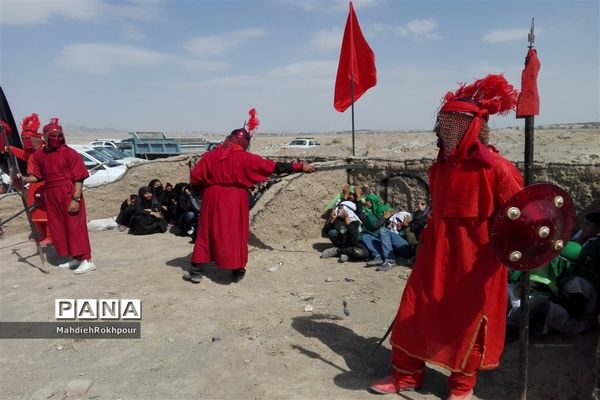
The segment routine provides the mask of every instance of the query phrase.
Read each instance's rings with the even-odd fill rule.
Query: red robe
[[[30,208],[37,200],[38,206],[36,209],[31,212],[32,221],[37,222],[47,222],[47,215],[42,198],[36,199],[36,194],[43,195],[44,186],[44,182],[36,182],[29,184],[26,194],[26,203]],[[32,153],[24,150],[15,146],[11,146],[11,152],[19,159],[27,162]]]
[[[54,246],[59,256],[81,257],[85,259],[91,259],[91,251],[87,227],[85,201],[82,193],[78,214],[68,214],[68,208],[75,190],[74,182],[84,180],[89,174],[81,158],[77,152],[64,144],[55,151],[48,152],[41,148],[34,152],[29,159],[28,166],[28,173],[45,182],[45,203],[48,216],[48,224],[53,237]]]
[[[264,182],[273,172],[277,163],[243,150],[240,146],[228,143],[227,147],[218,148],[204,154],[191,173],[191,186],[199,186],[202,193],[202,203],[199,217],[198,230],[191,261],[195,263],[207,263],[213,261],[220,267],[226,269],[245,268],[248,258],[249,212],[248,189],[260,182]]]
[[[414,267],[404,290],[392,333],[391,342],[393,352],[402,351],[415,358],[444,367],[454,372],[465,371],[467,360],[480,328],[483,329],[482,357],[477,369],[491,369],[498,366],[504,344],[507,285],[507,270],[497,259],[490,244],[490,228],[496,213],[503,203],[523,187],[522,175],[513,164],[495,152],[491,152],[492,167],[484,168],[473,162],[435,162],[430,169],[430,190],[432,198],[432,212],[427,226],[422,235],[423,242]]]

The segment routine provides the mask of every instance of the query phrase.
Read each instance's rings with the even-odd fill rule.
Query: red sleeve
[[[40,170],[38,158],[36,156],[36,152],[35,152],[29,157],[27,165],[27,174],[30,175],[34,176],[40,180],[44,180]]]
[[[28,157],[26,152],[22,149],[11,145],[10,148],[10,150],[15,157],[23,161],[27,161]]]
[[[71,173],[71,177],[74,182],[78,181],[82,181],[88,177],[89,177],[89,173],[83,161],[79,155],[76,151],[72,149],[67,147],[65,152],[65,156]]]
[[[276,161],[269,160],[255,154],[247,152],[240,153],[243,160],[244,168],[239,171],[237,176],[238,182],[248,187],[251,187],[257,183],[265,181],[273,172],[276,165]]]
[[[190,184],[194,187],[200,187],[204,184],[207,171],[206,166],[206,159],[204,155],[203,155],[190,172]]]
[[[513,163],[503,157],[498,156],[498,160],[495,161],[496,167],[497,184],[495,193],[497,204],[501,206],[515,193],[524,188],[524,182],[521,173]]]
[[[302,172],[304,163],[300,162],[292,162],[292,168],[293,172]]]

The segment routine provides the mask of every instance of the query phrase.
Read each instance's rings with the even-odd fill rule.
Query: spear
[[[525,185],[527,186],[533,183],[534,126],[534,116],[539,114],[539,98],[537,90],[537,75],[539,71],[540,65],[534,45],[535,38],[534,31],[534,18],[532,18],[530,30],[528,34],[528,51],[525,60],[525,67],[522,73],[521,91],[518,102],[516,116],[518,118],[525,118],[524,170]],[[529,324],[529,291],[530,275],[528,271],[523,271],[520,278],[520,340],[519,363],[519,380],[520,400],[525,400],[527,396],[528,368]]]

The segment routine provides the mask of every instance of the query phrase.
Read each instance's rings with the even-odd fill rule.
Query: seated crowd
[[[163,233],[169,230],[177,235],[194,237],[200,208],[201,200],[193,191],[189,183],[178,183],[174,186],[168,182],[164,187],[159,179],[154,179],[146,186],[140,187],[137,194],[132,194],[121,204],[119,213],[116,220],[121,231],[129,229],[128,234],[143,235],[158,233]]]
[[[366,266],[375,267],[377,271],[387,271],[396,266],[397,259],[403,259],[407,265],[411,265],[417,250],[418,236],[426,223],[430,209],[425,201],[419,202],[419,209],[412,213],[402,210],[395,210],[392,206],[383,203],[381,197],[374,193],[365,194],[359,186],[346,185],[339,194],[334,197],[326,207],[324,217],[326,221],[323,228],[323,236],[328,238],[334,245],[321,253],[321,258],[339,257],[339,262],[354,261],[366,261]]]
[[[577,334],[587,332],[596,326],[599,309],[598,294],[600,290],[600,210],[586,214],[581,228],[575,233],[559,255],[546,265],[530,272],[529,289],[530,289],[529,316],[530,334],[536,336],[556,332],[566,334]],[[509,274],[509,299],[507,319],[507,339],[517,340],[519,336],[521,313],[519,294],[520,290],[520,272],[514,271]]]
[[[137,194],[132,194],[121,203],[118,215],[116,219],[120,231],[128,230],[128,234],[139,235],[145,235],[169,231],[180,236],[188,236],[195,240],[197,226],[201,203],[201,197],[192,187],[189,183],[180,182],[175,185],[167,182],[164,187],[159,179],[152,179],[147,186],[140,187]],[[249,208],[252,208],[261,195],[273,184],[281,179],[274,179],[257,185],[248,191]]]

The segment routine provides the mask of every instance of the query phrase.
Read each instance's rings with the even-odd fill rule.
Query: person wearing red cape
[[[29,183],[26,195],[26,201],[28,208],[37,203],[37,207],[31,212],[31,217],[36,229],[41,247],[45,247],[52,244],[52,238],[47,223],[47,214],[43,202],[44,182]],[[40,124],[38,113],[33,113],[22,120],[22,131],[21,136],[23,148],[10,145],[10,150],[14,156],[23,161],[27,162],[34,151],[43,146],[43,136],[38,131]]]
[[[54,246],[58,255],[73,257],[68,261],[58,265],[62,268],[76,268],[73,273],[80,274],[97,269],[91,258],[91,249],[87,227],[85,201],[82,194],[83,182],[89,174],[81,158],[77,152],[66,145],[62,127],[59,123],[58,118],[52,118],[49,124],[43,127],[45,146],[36,150],[28,159],[28,175],[22,179],[28,183],[45,182],[44,197],[48,218],[48,224],[53,236]]]
[[[265,181],[273,174],[291,173],[296,172],[312,173],[316,170],[312,165],[299,162],[288,163],[269,160],[248,151],[253,133],[259,124],[255,109],[251,109],[248,123],[242,128],[233,130],[226,138],[222,145],[211,151],[204,153],[191,172],[191,185],[200,193],[202,200],[195,244],[191,260],[191,270],[184,273],[183,279],[195,283],[200,283],[204,264],[215,262],[221,269],[232,270],[232,282],[237,282],[244,277],[248,256],[249,216],[249,198],[248,190],[256,184]]]
[[[450,400],[471,399],[478,371],[497,368],[504,345],[507,286],[507,270],[494,255],[490,242],[490,229],[495,215],[507,199],[524,187],[522,175],[512,163],[500,155],[489,143],[488,115],[506,114],[516,106],[517,92],[501,75],[490,75],[445,95],[434,130],[438,138],[439,155],[429,171],[429,183],[432,202],[432,211],[427,226],[421,235],[422,246],[403,293],[391,334],[392,368],[389,376],[371,383],[370,389],[377,393],[386,394],[418,389],[422,386],[426,361],[451,371],[448,381]]]

